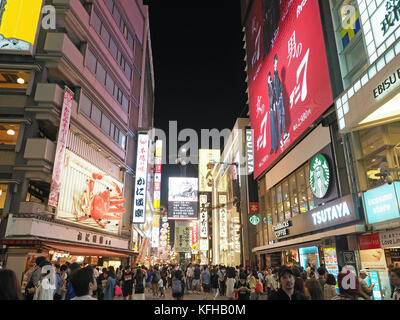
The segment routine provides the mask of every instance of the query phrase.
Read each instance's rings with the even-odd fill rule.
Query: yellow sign
[[[29,45],[33,46],[36,38],[43,0],[0,0],[0,50],[20,50],[24,51],[29,49]]]

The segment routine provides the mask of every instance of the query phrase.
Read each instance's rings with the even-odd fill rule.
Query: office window
[[[90,49],[86,50],[86,59],[85,63],[87,67],[91,70],[91,72],[95,74],[96,72],[97,59],[94,55]]]
[[[107,73],[106,80],[106,87],[108,91],[111,95],[113,95],[115,83],[113,79],[110,75],[111,74]]]
[[[129,102],[128,98],[124,95],[123,94],[122,105],[122,106],[126,112],[129,112]]]
[[[289,180],[285,180],[282,185],[283,201],[284,209],[283,207],[284,213],[284,218],[286,219],[290,219],[291,217],[291,210],[289,192]]]
[[[45,204],[47,200],[48,199],[50,186],[48,184],[34,181],[31,181],[29,184],[26,198],[26,202],[34,202],[42,204]]]
[[[114,124],[111,122],[110,131],[110,136],[113,140],[114,138],[114,133],[116,128]]]
[[[97,63],[96,71],[96,75],[99,80],[102,84],[105,84],[106,72],[102,64],[101,63]]]
[[[107,134],[109,134],[110,128],[110,124],[111,122],[109,118],[104,114],[102,114],[101,127]]]
[[[115,60],[116,58],[117,60],[118,50],[117,46],[115,42],[111,37],[110,39],[110,43],[109,48],[111,53]]]
[[[278,218],[278,222],[280,222],[284,220],[283,202],[282,189],[282,184],[279,184],[276,189],[277,199],[277,204]]]
[[[272,218],[273,224],[274,224],[278,223],[277,208],[276,197],[276,193],[275,188],[272,188],[271,191],[271,201],[272,207],[271,205],[272,211]]]
[[[289,185],[291,202],[291,206],[292,210],[291,209],[292,215],[293,217],[299,214],[299,205],[297,187],[296,175],[294,172],[289,178]]]
[[[129,32],[128,36],[127,41],[129,45],[129,46],[133,51],[134,49],[134,40],[131,34]]]
[[[308,202],[309,206],[308,211],[315,209],[314,198],[309,181],[309,165],[307,162],[307,165],[305,167],[305,174],[306,172],[305,178],[306,176],[307,194]]]
[[[103,40],[107,47],[109,47],[110,35],[108,31],[104,25],[105,24],[102,24],[101,33],[102,34],[100,34]]]
[[[79,105],[80,111],[89,117],[91,116],[91,107],[92,103],[91,101],[85,94],[81,93],[80,99],[80,103]]]
[[[102,24],[99,17],[93,9],[91,19],[91,23],[93,27],[96,31],[99,35],[101,31],[101,29]]]
[[[307,187],[304,172],[304,168],[302,167],[296,171],[297,186],[298,192],[298,196],[300,209],[300,213],[304,213],[308,211],[308,210]]]
[[[124,69],[125,74],[130,81],[132,77],[132,70],[127,62],[126,64],[125,62],[125,71]]]
[[[121,16],[118,9],[116,5],[114,3],[113,11],[113,15],[114,19],[118,26],[120,26],[121,20]]]
[[[11,146],[16,145],[18,137],[20,125],[16,124],[8,123],[0,123],[0,145],[7,145]]]
[[[121,132],[120,133],[119,140],[119,144],[124,150],[126,146],[126,135],[125,135]]]
[[[94,104],[92,104],[91,120],[92,119],[100,128],[101,122],[101,118],[102,114],[99,108]]]
[[[8,189],[8,185],[6,184],[0,184],[0,209],[4,209],[5,202],[7,194]]]
[[[104,0],[104,1],[106,5],[110,11],[111,13],[113,9],[114,2],[113,0]]]
[[[118,128],[115,128],[114,135],[114,142],[115,140],[118,144],[119,140],[119,134],[120,132]]]

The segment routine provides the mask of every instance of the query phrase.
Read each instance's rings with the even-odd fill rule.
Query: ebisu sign
[[[399,191],[400,182],[395,182],[392,184],[387,184],[383,186],[370,190],[364,193],[364,200],[366,212],[367,220],[368,224],[372,224],[386,221],[398,218],[400,217],[399,211],[398,194],[396,197],[396,191]]]
[[[310,187],[314,196],[320,199],[324,198],[328,191],[330,184],[331,179],[330,174],[330,170],[328,162],[326,158],[321,154],[317,154],[312,160],[310,164],[309,175],[309,179]]]

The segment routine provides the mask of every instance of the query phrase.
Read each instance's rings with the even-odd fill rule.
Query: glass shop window
[[[0,209],[4,209],[5,202],[7,194],[8,189],[8,185],[6,184],[0,184]]]
[[[289,185],[291,202],[292,214],[293,217],[299,214],[299,203],[298,198],[297,185],[296,176],[297,175],[293,174],[289,177]]]
[[[314,198],[311,188],[310,184],[308,183],[309,181],[309,165],[308,162],[305,168],[305,170],[306,176],[305,174],[306,179],[307,193],[308,202],[309,206],[308,211],[315,209]]]
[[[306,182],[305,178],[304,169],[303,167],[296,171],[297,184],[298,194],[299,203],[300,209],[300,213],[305,213],[308,211],[307,190]]]
[[[277,196],[277,205],[278,217],[278,221],[280,222],[284,220],[283,200],[282,193],[282,184],[279,184],[276,190]]]
[[[284,219],[286,219],[286,220],[291,218],[291,209],[289,191],[289,180],[285,180],[282,185],[283,198],[284,210]]]

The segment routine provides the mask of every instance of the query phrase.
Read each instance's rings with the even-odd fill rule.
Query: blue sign
[[[373,284],[374,284],[373,290],[373,294],[374,300],[382,300],[382,297],[380,287],[380,283],[377,271],[369,271],[370,279],[370,283]]]
[[[398,201],[396,195],[395,188],[395,184],[397,190],[400,191],[400,186],[397,182],[390,185],[388,184],[368,191],[364,193],[364,197],[366,212],[367,220],[368,224],[372,224],[394,219],[400,217]],[[400,193],[397,194],[400,196]]]

